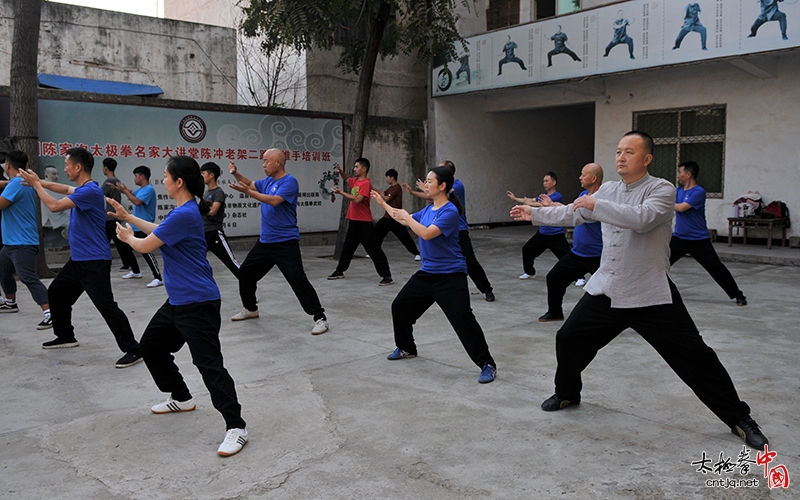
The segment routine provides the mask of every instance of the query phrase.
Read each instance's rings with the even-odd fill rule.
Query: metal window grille
[[[648,170],[653,175],[676,183],[678,166],[682,162],[692,160],[698,163],[700,167],[698,182],[706,190],[708,198],[722,198],[724,181],[726,113],[726,105],[712,105],[697,107],[633,112],[633,128],[647,133],[653,137],[655,145],[654,158]]]

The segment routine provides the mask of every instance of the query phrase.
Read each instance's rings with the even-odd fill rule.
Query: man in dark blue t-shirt
[[[570,246],[566,239],[563,227],[557,226],[540,226],[538,230],[526,243],[522,248],[523,273],[518,279],[530,279],[535,277],[536,273],[534,262],[547,248],[560,260],[570,251]],[[556,189],[558,178],[554,172],[547,172],[543,178],[543,187],[546,191],[534,200],[527,198],[516,198],[512,192],[507,191],[507,196],[517,202],[536,207],[543,206],[542,202],[558,204],[563,201],[563,197]]]
[[[712,277],[723,289],[731,299],[735,299],[738,306],[747,306],[746,298],[739,288],[730,272],[720,260],[711,242],[706,223],[705,210],[706,191],[696,183],[699,172],[699,165],[692,160],[679,164],[678,179],[679,186],[676,192],[676,199],[675,203],[676,219],[675,228],[670,243],[670,264],[673,264],[687,254],[691,255]]]
[[[261,230],[259,239],[239,269],[239,291],[243,306],[242,311],[232,317],[232,321],[240,321],[259,317],[256,295],[257,284],[275,265],[281,271],[307,314],[312,315],[315,323],[311,334],[318,335],[326,332],[329,326],[317,294],[304,272],[299,245],[299,231],[296,212],[299,185],[296,179],[285,171],[285,156],[282,150],[270,149],[263,154],[263,167],[267,177],[254,182],[239,173],[233,160],[229,165],[229,170],[239,184],[230,184],[230,187],[261,202]]]
[[[101,314],[115,337],[119,347],[125,354],[116,364],[116,368],[125,368],[141,361],[138,343],[135,339],[127,317],[114,300],[110,279],[110,272],[112,257],[106,233],[106,201],[100,186],[90,177],[95,160],[86,149],[76,147],[67,150],[65,160],[65,172],[69,180],[75,183],[77,187],[40,180],[34,172],[27,170],[19,171],[26,183],[33,187],[44,204],[53,212],[71,209],[69,232],[70,258],[50,285],[48,292],[53,329],[57,339],[42,344],[44,349],[78,347],[71,321],[72,308],[84,291]],[[47,189],[67,196],[59,200],[50,195]]]
[[[572,248],[550,271],[547,275],[548,311],[539,318],[539,322],[564,321],[564,316],[562,306],[564,295],[570,283],[582,278],[588,273],[595,273],[599,267],[603,246],[600,221],[581,224],[575,227]],[[592,196],[601,186],[603,179],[603,171],[601,166],[595,163],[589,163],[582,168],[580,179],[581,186],[585,189],[579,196]],[[544,203],[551,205],[549,198]]]

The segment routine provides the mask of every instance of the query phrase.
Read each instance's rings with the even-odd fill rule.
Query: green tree
[[[473,0],[251,0],[243,9],[245,16],[242,26],[245,36],[259,36],[262,40],[262,49],[268,56],[283,46],[290,46],[297,50],[331,50],[338,33],[348,39],[337,66],[344,71],[358,74],[359,78],[349,139],[345,157],[345,168],[349,169],[354,160],[362,156],[370,97],[377,58],[415,54],[419,61],[426,64],[435,56],[455,60],[457,42],[464,49],[467,45],[456,29],[457,16],[455,9],[459,3],[468,9]],[[335,257],[340,255],[346,229],[343,215],[340,220]],[[347,211],[346,199],[342,206],[342,215]]]

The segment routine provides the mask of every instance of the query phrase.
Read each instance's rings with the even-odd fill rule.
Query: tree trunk
[[[37,63],[38,59],[39,31],[42,5],[42,0],[14,0],[15,21],[12,40],[10,78],[10,132],[14,147],[27,153],[29,160],[27,168],[39,174],[38,139]],[[41,204],[37,202],[37,218],[39,222],[39,253],[37,257],[37,269],[40,277],[52,277],[54,273],[47,267],[42,241],[41,218]]]
[[[388,2],[382,0],[377,15],[371,20],[367,43],[359,78],[351,129],[343,168],[350,172],[351,166],[358,158],[362,157],[367,123],[369,104],[377,59],[379,54],[379,49],[389,18],[392,5]],[[348,199],[343,199],[335,248],[334,258],[338,259],[341,254],[347,229],[346,215],[349,204]],[[368,204],[371,200],[365,200]]]

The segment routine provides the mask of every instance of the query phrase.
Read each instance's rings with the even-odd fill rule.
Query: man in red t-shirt
[[[378,245],[381,245],[387,234],[391,231],[410,253],[415,256],[415,260],[420,260],[420,253],[414,241],[411,236],[407,227],[394,220],[388,212],[385,212],[383,217],[375,224],[375,236]],[[389,169],[386,173],[386,180],[389,186],[383,193],[382,197],[391,208],[402,209],[402,187],[397,181],[398,172],[394,169]]]
[[[349,177],[337,163],[335,167],[342,178],[348,184],[350,191],[346,192],[335,186],[332,191],[339,194],[350,201],[346,217],[348,221],[348,228],[339,262],[336,269],[327,279],[331,280],[344,278],[344,273],[348,268],[357,247],[360,243],[371,257],[377,273],[383,278],[378,285],[387,285],[393,283],[387,258],[375,238],[370,205],[370,198],[371,184],[367,176],[371,163],[365,158],[360,158],[355,161],[353,177]]]

